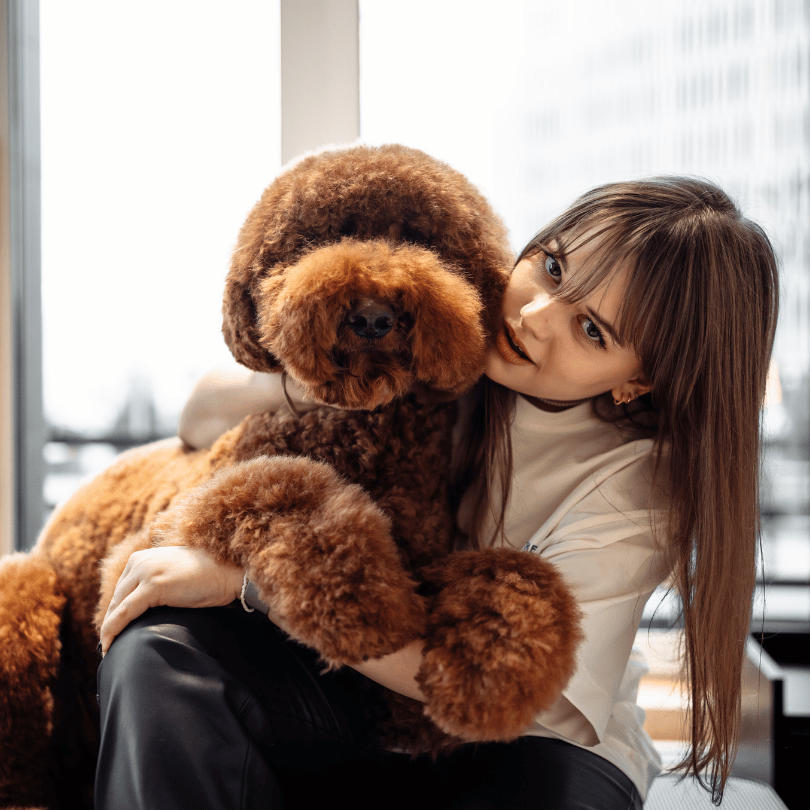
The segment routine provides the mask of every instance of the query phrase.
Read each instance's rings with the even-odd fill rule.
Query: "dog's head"
[[[243,226],[225,289],[223,333],[237,361],[257,371],[287,370],[319,402],[355,410],[375,408],[420,386],[449,399],[469,388],[483,372],[485,351],[500,319],[501,298],[511,263],[506,231],[481,194],[458,172],[421,152],[401,146],[370,147],[362,146],[314,154],[294,164],[269,186]]]

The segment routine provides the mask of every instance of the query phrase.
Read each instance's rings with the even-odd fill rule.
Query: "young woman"
[[[682,599],[692,747],[681,768],[706,779],[718,799],[733,761],[740,722],[740,678],[751,609],[758,537],[759,422],[776,320],[778,289],[776,261],[768,239],[716,186],[686,178],[661,178],[595,188],[540,232],[521,253],[505,295],[502,328],[488,357],[486,378],[469,398],[457,450],[460,523],[472,547],[498,542],[548,557],[562,572],[582,608],[584,636],[576,673],[557,701],[517,742],[470,745],[435,762],[381,752],[374,744],[366,684],[377,682],[418,699],[419,642],[353,670],[321,675],[313,656],[259,614],[246,615],[234,600],[242,588],[243,571],[219,567],[203,554],[182,548],[155,549],[133,555],[116,591],[100,636],[106,655],[99,672],[102,737],[96,800],[98,807],[289,807],[341,797],[354,805],[472,807],[638,808],[659,765],[634,700],[642,666],[631,650],[645,602],[668,576]],[[243,376],[203,384],[189,403],[180,431],[199,446],[253,409],[280,404],[275,379]]]

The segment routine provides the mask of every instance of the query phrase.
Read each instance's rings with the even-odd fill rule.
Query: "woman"
[[[760,227],[744,219],[723,192],[707,183],[680,177],[601,186],[585,195],[535,237],[520,255],[505,295],[503,326],[487,359],[486,378],[470,398],[457,448],[460,523],[471,546],[502,543],[544,555],[561,570],[582,609],[585,635],[577,671],[557,701],[516,743],[471,745],[435,763],[377,751],[363,697],[369,679],[416,698],[420,642],[349,671],[322,676],[311,656],[263,621],[230,608],[203,611],[175,610],[229,604],[242,591],[243,571],[218,567],[203,555],[179,547],[139,552],[122,576],[100,635],[107,657],[99,671],[102,716],[102,749],[97,783],[99,807],[177,806],[196,789],[194,806],[306,806],[325,782],[327,796],[379,803],[444,807],[638,808],[659,765],[634,700],[641,667],[630,651],[644,605],[653,590],[669,575],[682,599],[692,747],[681,768],[706,777],[718,799],[734,757],[739,728],[740,674],[749,626],[758,536],[759,421],[776,320],[778,285],[774,251]],[[202,388],[189,405],[191,430],[215,432],[279,398],[270,381],[230,381],[224,411]],[[154,689],[166,690],[165,702],[154,704]],[[256,797],[270,791],[278,803]]]

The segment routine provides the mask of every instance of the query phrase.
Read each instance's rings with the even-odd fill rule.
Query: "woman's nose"
[[[555,324],[559,317],[560,303],[549,296],[541,294],[537,296],[530,302],[523,306],[520,311],[522,324],[525,330],[538,341],[548,340],[553,334]]]

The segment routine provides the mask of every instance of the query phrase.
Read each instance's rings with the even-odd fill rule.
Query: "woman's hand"
[[[150,608],[161,605],[196,608],[227,605],[240,595],[244,571],[239,567],[217,563],[206,551],[180,546],[166,546],[134,552],[119,579],[100,631],[102,653],[106,654],[114,638],[133,620]]]

